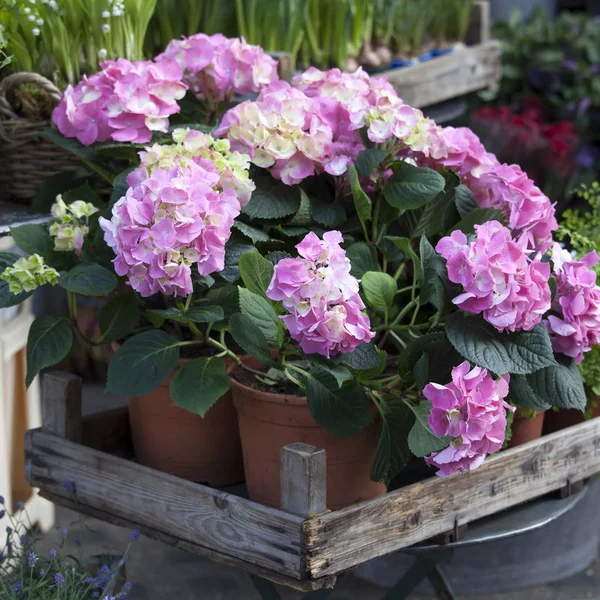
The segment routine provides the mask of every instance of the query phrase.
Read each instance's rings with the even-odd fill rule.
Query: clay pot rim
[[[305,396],[286,394],[279,394],[248,386],[238,381],[235,377],[235,373],[242,368],[234,365],[229,371],[230,378],[232,386],[236,387],[247,394],[256,397],[260,397],[261,401],[269,402],[277,404],[307,405],[307,400]],[[252,357],[244,356],[240,359],[245,363],[255,363],[250,365],[254,368],[255,365],[262,366],[260,362]]]

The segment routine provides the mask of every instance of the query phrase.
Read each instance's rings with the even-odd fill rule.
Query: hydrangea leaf
[[[202,357],[193,360],[185,364],[178,370],[170,384],[171,397],[176,405],[189,411],[204,417],[208,411],[230,388],[230,381],[224,361],[219,358]]]
[[[389,155],[389,153],[380,149],[374,148],[361,151],[355,162],[357,173],[359,177],[369,177],[375,168],[377,168]]]
[[[422,400],[418,405],[409,405],[416,418],[408,436],[408,445],[412,453],[419,458],[441,450],[447,447],[452,439],[447,437],[441,438],[435,435],[428,424],[428,419],[432,406],[428,400]]]
[[[276,348],[280,348],[283,342],[283,323],[278,317],[270,302],[264,297],[252,292],[245,288],[239,287],[239,293],[240,309],[243,314],[249,317],[254,324],[259,328],[270,346]]]
[[[456,350],[465,358],[475,364],[482,366],[499,375],[507,373],[526,374],[548,367],[556,366],[550,338],[546,329],[541,325],[536,326],[530,331],[522,331],[510,333],[499,333],[480,316],[468,316],[461,312],[455,312],[448,316],[446,322],[446,330],[448,338]]]
[[[240,275],[247,289],[264,297],[267,289],[273,277],[274,268],[272,264],[257,251],[249,253],[243,254],[239,260]]]
[[[397,289],[397,283],[393,277],[386,273],[370,271],[363,274],[361,286],[366,298],[368,304],[381,314],[386,314],[392,306]]]
[[[272,363],[270,349],[269,345],[262,331],[247,314],[237,313],[230,317],[228,330],[234,340],[244,351],[264,364],[269,365]]]
[[[140,316],[135,297],[131,294],[127,294],[117,296],[105,304],[101,309],[98,315],[98,322],[102,336],[104,341],[110,341],[122,339],[128,335],[135,329]]]
[[[444,177],[432,169],[416,167],[407,163],[399,163],[394,173],[386,183],[383,190],[385,199],[392,207],[404,210],[413,210],[429,202],[444,190],[445,182]]]
[[[256,188],[252,195],[250,202],[241,211],[252,219],[263,219],[267,220],[278,219],[292,215],[298,212],[300,205],[300,192],[298,186],[289,186],[267,175],[260,175],[255,178]]]
[[[117,278],[111,271],[95,263],[83,263],[77,265],[61,277],[59,282],[61,286],[70,292],[86,296],[105,296],[111,293],[117,287]]]
[[[351,274],[358,279],[361,279],[364,274],[369,271],[377,271],[377,256],[376,249],[371,245],[364,242],[358,242],[351,245],[347,250],[346,255],[351,264]]]

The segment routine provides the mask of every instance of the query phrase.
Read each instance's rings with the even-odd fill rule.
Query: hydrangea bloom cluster
[[[0,276],[0,278],[8,283],[9,291],[14,294],[18,294],[22,292],[30,292],[45,284],[55,285],[58,283],[59,273],[53,268],[45,264],[43,259],[39,254],[34,254],[27,258],[19,258],[12,267],[7,267]]]
[[[497,221],[491,221],[475,227],[476,237],[470,244],[463,232],[456,231],[440,240],[435,250],[447,260],[446,265],[450,281],[459,284],[464,288],[464,292],[453,299],[453,303],[467,313],[480,314],[499,331],[530,330],[541,321],[543,316],[550,308],[551,292],[548,282],[550,275],[550,265],[536,260],[530,262],[522,246],[512,239],[510,231]]]
[[[503,400],[508,395],[510,375],[504,375],[494,380],[487,370],[478,366],[471,369],[469,362],[465,361],[452,370],[452,381],[446,385],[430,383],[423,388],[423,395],[433,404],[427,421],[433,432],[440,437],[448,436],[453,438],[449,446],[441,451],[432,453],[425,458],[427,465],[439,467],[438,476],[447,476],[457,471],[462,472],[475,469],[481,465],[487,455],[499,451],[503,445],[507,423],[506,410],[515,410]]]
[[[103,142],[111,139],[121,142],[146,143],[150,141],[153,131],[167,132],[169,122],[168,117],[180,111],[177,101],[185,95],[187,87],[182,81],[183,72],[176,62],[132,62],[122,58],[115,61],[105,61],[100,72],[84,78],[74,87],[68,86],[58,106],[53,110],[53,120],[64,137],[75,137],[86,146],[96,142]]]
[[[299,90],[280,80],[262,91],[256,102],[246,101],[228,111],[215,132],[215,136],[226,136],[231,142],[233,148],[248,153],[256,166],[270,169],[272,175],[289,185],[295,185],[310,176],[324,171],[333,175],[340,175],[344,173],[348,164],[354,161],[363,147],[359,133],[353,125],[347,108],[333,98],[325,97],[311,98]]]
[[[219,187],[222,191],[233,188],[242,207],[248,203],[255,188],[255,183],[249,178],[250,157],[237,151],[231,152],[229,141],[224,139],[215,140],[212,136],[199,131],[183,128],[174,130],[172,137],[175,143],[166,145],[156,144],[139,153],[141,164],[150,175],[155,168],[169,168],[175,164],[186,166],[190,161],[209,160],[215,165],[220,174]]]
[[[583,359],[583,354],[591,350],[594,345],[600,344],[600,288],[596,284],[596,273],[590,268],[597,264],[599,257],[595,251],[587,254],[578,261],[574,261],[569,253],[555,244],[552,255],[557,286],[555,299],[552,308],[558,314],[548,316],[546,326],[551,335],[554,350],[573,358],[579,364]]]
[[[57,251],[74,251],[80,256],[85,237],[89,231],[89,217],[96,213],[99,209],[92,204],[81,200],[75,201],[67,205],[60,194],[51,208],[51,214],[57,221],[51,224],[49,228],[50,235],[54,238],[54,249]]]
[[[273,278],[266,292],[270,299],[282,302],[284,307],[290,314],[281,317],[292,337],[307,354],[318,353],[328,358],[342,352],[351,352],[358,346],[372,339],[375,334],[371,331],[369,318],[361,313],[365,307],[358,293],[359,287],[358,281],[350,273],[350,262],[341,246],[343,238],[339,231],[325,232],[322,240],[311,231],[297,246],[300,257],[281,259],[275,267]]]
[[[159,167],[145,155],[149,166],[142,166],[131,173],[127,181],[130,186],[125,196],[114,205],[112,220],[100,219],[100,224],[105,232],[105,240],[117,255],[113,262],[118,275],[127,276],[130,285],[144,297],[160,292],[170,295],[187,296],[192,292],[192,265],[200,275],[207,275],[224,269],[225,245],[230,236],[234,219],[240,212],[240,204],[234,188],[223,183],[222,176],[209,151],[207,158],[202,158],[199,154],[193,159],[175,157],[174,163],[161,162]],[[201,139],[208,145],[208,138],[199,132],[189,132],[184,139],[195,144]]]
[[[229,102],[235,94],[242,95],[252,93],[258,93],[261,89],[278,80],[277,65],[276,61],[265,53],[261,47],[247,44],[243,38],[227,38],[221,34],[207,35],[199,33],[186,38],[171,41],[164,52],[155,59],[159,62],[175,62],[184,70],[184,80],[194,95],[214,108],[221,102]]]

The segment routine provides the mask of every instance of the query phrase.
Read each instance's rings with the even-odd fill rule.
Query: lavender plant
[[[58,537],[56,546],[44,555],[38,548],[40,540],[37,531],[32,525],[22,503],[17,503],[17,512],[11,513],[0,495],[0,521],[5,527],[4,543],[0,543],[0,597],[4,600],[19,600],[23,598],[30,600],[88,600],[94,598],[104,598],[104,600],[128,600],[133,585],[129,582],[125,582],[116,596],[110,595],[120,576],[120,570],[129,553],[132,546],[139,536],[139,532],[132,532],[129,537],[129,542],[120,562],[113,566],[102,564],[95,575],[88,570],[80,538],[85,534],[86,526],[81,518],[75,522],[75,533],[67,528],[55,527]],[[70,546],[75,545],[75,554]]]

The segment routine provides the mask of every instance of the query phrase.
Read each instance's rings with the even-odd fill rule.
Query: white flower
[[[102,12],[102,18],[107,19],[109,19],[111,15],[110,16],[110,11],[106,10]]]
[[[100,60],[104,60],[107,56],[107,50],[104,48],[102,48],[98,50],[98,56]]]
[[[32,29],[32,34],[37,37],[38,36],[40,35],[41,31],[38,27],[36,27]]]
[[[23,10],[24,14],[30,14],[31,12],[31,8],[27,7],[24,7]]]
[[[27,16],[28,20],[28,21],[33,22],[37,19],[36,18],[35,15],[31,14]]]
[[[111,29],[110,25],[108,24],[103,24],[102,27],[102,31],[105,33],[109,33]]]
[[[38,18],[37,20],[36,18],[36,23],[38,26],[42,26],[44,24],[44,20],[42,18]]]
[[[56,11],[58,10],[58,5],[56,1],[54,0],[49,0],[49,2],[48,3],[51,8]]]

